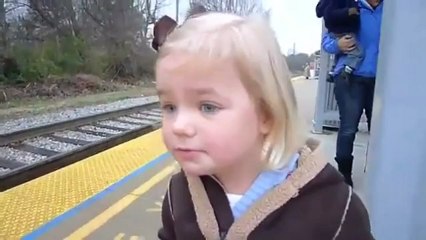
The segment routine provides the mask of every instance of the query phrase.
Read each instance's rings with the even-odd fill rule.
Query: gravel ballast
[[[49,138],[43,137],[38,137],[33,139],[24,141],[24,143],[33,146],[50,150],[60,152],[65,152],[70,151],[79,147],[79,145],[75,145],[73,144],[55,141]]]
[[[144,97],[127,99],[105,104],[84,107],[72,109],[65,110],[53,113],[44,114],[31,117],[28,117],[5,121],[6,122],[0,122],[0,134],[4,134],[33,127],[46,125],[47,124],[58,122],[91,115],[100,113],[105,112],[112,111],[135,106],[158,101],[158,96],[150,96],[148,97]]]
[[[121,117],[117,119],[120,120],[134,123],[135,124],[139,124],[143,123],[143,120],[135,119],[137,118],[125,117]]]
[[[82,140],[91,142],[96,141],[102,140],[105,137],[97,136],[93,135],[79,132],[66,130],[67,131],[58,132],[54,134],[55,136],[72,139]]]
[[[12,160],[22,162],[28,164],[34,163],[44,159],[47,157],[40,155],[28,152],[26,152],[7,147],[0,147],[0,157],[5,159],[8,160]]]
[[[0,120],[0,134],[3,134],[25,129],[77,118],[131,107],[159,101],[158,96],[144,97],[122,100],[111,103],[65,110],[54,113],[43,114],[41,115],[2,122]],[[79,145],[63,142],[59,140],[46,136],[44,137],[38,137],[25,140],[23,143],[32,146],[58,152],[68,152],[80,147]],[[12,161],[18,161],[27,164],[32,164],[46,159],[46,156],[29,152],[18,150],[8,146],[0,146],[0,158]],[[99,136],[92,134],[69,130],[58,131],[52,134],[56,136],[71,139],[75,139],[92,142],[105,139],[105,136]],[[108,126],[113,126],[131,130],[139,127],[149,121],[125,117],[123,115],[122,120],[130,123],[114,121],[102,121],[98,123]],[[110,129],[87,125],[80,128],[84,130],[89,130],[102,133],[119,134],[123,132]],[[0,173],[3,174],[11,170],[0,166]]]
[[[141,113],[136,113],[129,116],[134,117],[142,119],[150,120],[151,122],[155,122],[161,120],[161,117],[158,117]]]
[[[118,131],[117,131],[110,129],[97,127],[95,126],[88,125],[86,126],[81,127],[82,130],[86,130],[99,132],[103,133],[112,134],[119,134],[122,132]]]
[[[130,130],[133,129],[140,127],[140,125],[136,124],[132,124],[124,123],[116,121],[100,121],[102,122],[98,122],[103,125],[116,127],[128,129]]]

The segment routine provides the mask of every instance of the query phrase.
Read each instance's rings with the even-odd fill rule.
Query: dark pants
[[[353,147],[356,134],[358,130],[358,125],[364,109],[368,120],[368,125],[369,131],[371,126],[371,119],[374,94],[375,78],[367,78],[353,75],[351,77],[351,81],[345,81],[337,76],[334,80],[335,84],[334,91],[339,111],[340,123],[340,127],[338,133],[336,151],[336,157],[335,159],[339,165],[339,169],[342,171],[351,173],[352,169],[353,155]]]

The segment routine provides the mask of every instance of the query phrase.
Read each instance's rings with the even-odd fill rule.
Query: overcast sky
[[[271,10],[271,24],[276,33],[283,54],[287,54],[288,50],[293,47],[293,43],[296,43],[296,52],[304,52],[309,54],[320,49],[321,33],[321,20],[316,17],[315,12],[315,7],[318,0],[263,0],[264,7]],[[175,0],[168,0],[168,5],[163,12],[175,18],[175,13],[176,9]],[[188,0],[180,0],[180,18],[182,20],[188,7]]]

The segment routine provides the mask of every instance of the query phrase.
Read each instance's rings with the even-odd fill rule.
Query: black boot
[[[346,183],[352,187],[353,187],[352,175],[353,157],[352,159],[338,160],[336,159],[337,164],[338,162],[338,168],[339,172],[343,175],[344,178]]]

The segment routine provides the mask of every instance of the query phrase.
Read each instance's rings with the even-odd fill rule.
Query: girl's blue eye
[[[201,107],[201,111],[208,113],[213,113],[217,111],[218,109],[219,108],[211,104],[202,104]]]
[[[162,106],[162,108],[163,112],[167,112],[170,113],[175,111],[176,109],[176,107],[170,104]]]

